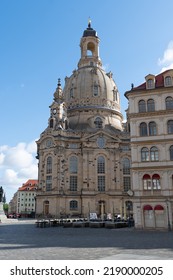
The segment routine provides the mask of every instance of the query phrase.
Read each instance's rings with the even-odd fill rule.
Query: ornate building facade
[[[80,43],[81,55],[77,67],[70,77],[66,77],[63,90],[59,79],[50,108],[50,115],[47,128],[43,132],[37,142],[39,163],[38,168],[39,185],[36,200],[36,214],[58,218],[65,217],[88,217],[91,212],[102,218],[119,215],[124,218],[134,215],[136,228],[172,228],[173,214],[173,106],[173,70],[167,71],[156,76],[152,75],[147,75],[145,83],[126,92],[125,95],[129,103],[127,111],[127,123],[124,125],[120,105],[120,95],[112,73],[106,73],[102,67],[102,63],[99,53],[99,38],[89,22],[88,27],[84,31]]]
[[[133,183],[133,193],[134,191],[133,202],[135,224],[137,228],[166,228],[171,229],[173,220],[173,70],[168,70],[155,76],[150,74],[145,77],[145,82],[139,86],[127,91],[125,94],[129,101],[128,116],[128,122],[130,126],[131,150],[131,160],[132,164],[131,168],[131,172]]]
[[[37,142],[39,163],[39,188],[37,196],[37,214],[51,215],[55,217],[70,217],[75,216],[88,217],[89,213],[95,213],[100,217],[104,217],[108,214],[125,216],[132,213],[132,204],[128,192],[131,188],[130,165],[130,147],[129,136],[123,125],[123,119],[120,108],[120,98],[117,86],[114,81],[111,72],[107,73],[102,69],[102,63],[99,53],[99,38],[89,22],[87,29],[84,31],[80,42],[81,56],[78,63],[77,69],[75,69],[70,77],[66,77],[64,89],[62,91],[60,79],[58,83],[54,96],[53,102],[50,106],[50,117],[48,121],[48,126],[42,134]]]

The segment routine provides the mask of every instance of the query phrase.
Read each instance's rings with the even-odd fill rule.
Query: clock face
[[[56,114],[56,109],[53,109],[53,114]]]
[[[105,146],[105,141],[104,137],[98,137],[97,140],[97,144],[99,148],[104,148]]]

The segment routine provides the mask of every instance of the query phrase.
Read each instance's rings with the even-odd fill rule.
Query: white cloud
[[[13,195],[17,190],[24,183],[29,179],[37,179],[38,175],[38,166],[36,158],[35,159],[37,149],[35,141],[33,141],[29,143],[18,143],[16,146],[12,147],[6,145],[2,146],[0,146],[0,185],[2,185],[4,189],[6,194],[7,201],[8,203],[13,196]]]
[[[163,57],[158,59],[158,65],[161,66],[162,66],[162,68],[161,72],[165,71],[165,70],[173,68],[173,41],[170,41],[168,45],[168,46],[164,52]]]

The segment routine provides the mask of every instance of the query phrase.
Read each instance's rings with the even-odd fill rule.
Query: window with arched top
[[[97,173],[101,174],[99,173],[105,173],[105,158],[103,156],[99,156],[97,160]]]
[[[139,113],[140,112],[146,112],[146,102],[144,100],[140,100],[138,104]]]
[[[168,134],[173,134],[173,120],[169,120],[167,123],[167,130]]]
[[[159,159],[159,152],[157,147],[153,146],[152,148],[151,146],[150,153],[150,160],[153,161],[158,161]]]
[[[168,96],[165,100],[166,106],[167,111],[168,110],[173,109],[173,98],[170,96]]]
[[[52,128],[53,128],[54,122],[53,118],[52,120],[51,118],[49,122],[49,127]]]
[[[152,177],[152,186],[153,190],[160,190],[161,189],[160,182],[160,176],[158,174],[154,174]]]
[[[95,121],[94,122],[96,128],[102,128],[103,124],[103,122],[101,118],[100,117],[96,117]]]
[[[47,159],[46,166],[46,173],[48,174],[52,173],[52,158],[50,155]]]
[[[98,86],[99,85],[95,84],[93,86],[93,96],[98,96]]]
[[[99,156],[97,159],[97,173],[98,191],[103,192],[105,191],[105,158],[103,156]]]
[[[140,136],[147,136],[148,135],[147,124],[144,122],[143,121],[140,125]]]
[[[70,191],[77,191],[78,179],[77,172],[78,174],[78,158],[75,156],[71,156],[69,159],[69,164],[70,180]]]
[[[71,156],[69,159],[69,170],[71,174],[76,174],[78,171],[78,158],[75,156]]]
[[[148,123],[150,124],[148,125],[149,127],[149,135],[152,136],[157,135],[156,123],[153,121]]]
[[[150,175],[146,174],[143,176],[143,186],[144,190],[151,190],[152,186],[151,188],[151,179]]]
[[[123,171],[123,175],[127,175],[130,174],[130,160],[127,158],[123,158],[122,163]]]
[[[149,99],[148,101],[147,99],[147,110],[148,112],[152,112],[155,111],[155,103],[153,99]]]
[[[147,147],[143,147],[141,150],[141,161],[149,161],[149,149]]]
[[[147,88],[150,89],[154,88],[154,80],[152,79],[148,79],[147,82]]]
[[[165,79],[165,86],[171,86],[172,84],[172,80],[171,76],[166,76]]]

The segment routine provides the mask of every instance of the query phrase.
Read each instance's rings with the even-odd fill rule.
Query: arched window
[[[50,155],[47,159],[46,170],[47,175],[48,174],[52,173],[52,158]]]
[[[70,98],[73,98],[74,96],[74,89],[72,87],[70,90]]]
[[[97,173],[101,174],[99,173],[105,173],[105,160],[103,156],[99,156],[97,160]]]
[[[161,189],[160,182],[160,176],[158,174],[154,174],[152,177],[152,186],[153,190],[157,190]]]
[[[71,200],[70,203],[70,210],[77,210],[78,208],[78,201],[74,200]]]
[[[97,171],[98,177],[97,175],[98,179],[98,191],[105,191],[105,158],[103,156],[99,156],[97,160]],[[100,175],[101,174],[103,175]]]
[[[149,134],[150,136],[157,135],[156,123],[153,121],[149,123]]]
[[[50,119],[49,126],[51,128],[53,128],[54,121],[52,120],[54,119]]]
[[[69,160],[69,169],[71,174],[76,174],[78,171],[78,158],[75,156],[71,156]]]
[[[158,161],[159,159],[159,155],[158,148],[154,146],[152,148],[151,146],[150,153],[150,157],[151,161]]]
[[[167,123],[167,128],[168,134],[173,134],[173,120],[169,120]]]
[[[172,85],[172,81],[171,76],[166,76],[165,79],[165,86],[169,86]]]
[[[173,145],[171,145],[169,149],[170,153],[170,160],[173,160]]]
[[[149,161],[149,149],[145,147],[144,146],[141,150],[141,161]]]
[[[46,176],[46,191],[51,191],[52,187],[52,176]]]
[[[94,123],[96,128],[102,128],[103,121],[102,120],[100,117],[96,117],[95,122]]]
[[[151,190],[151,179],[150,175],[146,174],[143,176],[143,186],[144,190]]]
[[[143,121],[140,125],[140,136],[147,136],[148,135],[147,128],[147,124],[144,122]]]
[[[96,84],[94,85],[93,86],[93,96],[98,96],[98,85]]]
[[[122,163],[123,171],[123,175],[129,175],[130,173],[130,160],[127,158],[123,158]]]
[[[146,112],[146,102],[144,100],[140,100],[138,104],[139,112]]]
[[[78,169],[78,158],[75,156],[71,156],[69,160],[69,171],[71,175],[70,176],[70,191],[77,191],[77,183],[78,179],[77,175]]]
[[[147,82],[147,88],[150,89],[154,88],[154,80],[152,79],[148,79]]]
[[[147,110],[148,112],[152,112],[155,111],[155,104],[153,99],[149,99],[147,102]]]
[[[172,109],[173,109],[173,98],[169,96],[169,98],[168,96],[165,100],[166,105],[166,109],[169,109],[167,110]]]

